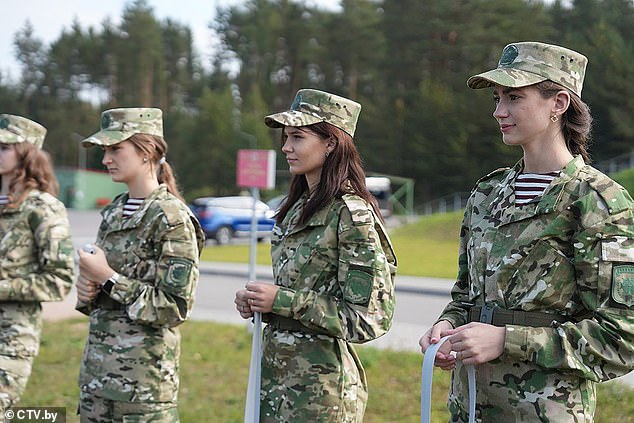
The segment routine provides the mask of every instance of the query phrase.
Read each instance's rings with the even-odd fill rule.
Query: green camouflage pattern
[[[82,145],[86,147],[95,146],[109,146],[117,144],[127,139],[133,135],[141,133],[163,137],[163,128],[162,113],[161,109],[155,108],[118,108],[104,111],[101,115],[100,127],[100,131],[83,140]]]
[[[547,80],[557,83],[567,88],[580,97],[582,90],[586,67],[588,60],[585,56],[572,50],[559,46],[536,42],[519,42],[507,45],[502,52],[497,68],[471,77],[466,81],[469,87],[475,89],[489,87],[498,84],[507,87],[517,88],[532,85]]]
[[[40,124],[24,117],[8,114],[0,114],[0,143],[7,144],[13,144],[27,142],[34,144],[39,148],[42,148],[47,130]]]
[[[179,417],[177,403],[173,402],[117,402],[80,392],[80,401],[79,405],[82,423],[106,423],[114,422],[137,423],[179,423]]]
[[[74,275],[74,252],[66,210],[61,202],[52,195],[36,190],[31,190],[17,207],[0,206],[0,410],[7,408],[18,401],[27,383],[34,357],[38,354],[42,324],[42,314],[41,301],[61,301],[71,289]]]
[[[109,264],[121,276],[108,295],[102,291],[94,302],[86,304],[79,301],[76,308],[89,316],[89,332],[80,369],[79,384],[82,391],[110,400],[133,402],[176,402],[179,380],[180,334],[177,326],[190,317],[199,274],[199,254],[203,247],[204,237],[201,227],[186,205],[168,192],[165,185],[161,185],[148,196],[133,215],[127,218],[122,217],[123,207],[128,198],[128,192],[120,195],[102,211],[102,222],[98,231],[96,244],[104,250]],[[175,265],[179,271],[172,272]]]
[[[460,307],[459,301],[472,301],[477,305],[492,304],[504,309],[553,313],[569,318],[565,323],[553,322],[550,327],[532,327],[507,325],[503,356],[477,367],[477,414],[479,421],[592,422],[596,405],[595,384],[627,374],[634,366],[634,308],[614,294],[615,270],[621,269],[621,279],[631,281],[620,292],[631,292],[634,257],[634,202],[627,191],[606,176],[586,164],[579,155],[571,161],[548,187],[540,200],[518,207],[514,205],[514,181],[523,168],[522,160],[513,168],[496,171],[478,182],[468,201],[461,230],[458,279],[452,290],[452,300],[440,317],[457,327],[467,323],[467,312]],[[466,369],[458,362],[452,378],[452,385],[448,400],[453,422],[468,421],[468,387]]]
[[[306,126],[321,122],[327,122],[343,130],[353,137],[355,132],[356,126],[361,109],[360,104],[346,98],[322,91],[311,89],[303,89],[298,91],[288,111],[270,115],[265,117],[265,124],[270,127],[274,128],[278,128],[286,126],[297,127]]]
[[[271,321],[279,317],[291,319],[306,328],[299,331],[275,329],[270,325],[265,328],[263,345],[260,417],[263,422],[362,422],[367,396],[366,374],[351,343],[363,343],[380,337],[390,329],[395,306],[394,283],[397,263],[394,252],[385,229],[366,202],[356,195],[346,194],[315,214],[304,224],[296,224],[306,201],[305,196],[294,205],[281,224],[273,229],[271,253],[275,283],[280,287],[271,312],[263,316],[264,321]]]

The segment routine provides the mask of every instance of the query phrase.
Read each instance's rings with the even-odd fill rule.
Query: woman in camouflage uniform
[[[282,149],[289,164],[292,179],[288,195],[276,217],[277,223],[273,230],[271,253],[275,285],[252,282],[236,294],[235,305],[243,318],[250,318],[254,312],[261,312],[266,323],[263,345],[260,419],[264,422],[362,422],[367,398],[365,373],[351,343],[362,343],[378,338],[390,329],[394,308],[394,282],[396,259],[375,201],[366,188],[364,173],[352,138],[360,110],[359,103],[321,91],[305,89],[298,92],[289,111],[265,117],[267,126],[283,128]]]
[[[125,183],[129,191],[118,196],[102,212],[103,219],[98,232],[96,245],[80,253],[80,274],[78,280],[78,310],[90,316],[89,333],[80,370],[80,413],[82,422],[110,422],[133,421],[178,422],[177,397],[179,378],[180,335],[177,326],[189,318],[198,279],[198,259],[204,240],[201,228],[180,196],[170,167],[166,161],[167,145],[163,138],[161,110],[148,108],[126,108],[103,111],[100,131],[82,142],[85,146],[98,145],[104,148],[103,162],[114,181]]]
[[[42,320],[42,301],[61,301],[71,289],[74,273],[73,249],[66,209],[57,198],[58,186],[48,155],[41,150],[47,129],[37,123],[19,116],[0,114],[0,319],[0,412],[16,403],[25,389],[34,359],[38,352]]]
[[[589,109],[580,97],[587,60],[583,55],[562,47],[534,42],[507,44],[496,69],[471,77],[467,83],[472,88],[492,87],[496,106],[493,114],[500,127],[504,144],[522,146],[524,157],[512,168],[500,169],[479,180],[471,194],[462,223],[458,279],[452,291],[453,301],[445,308],[438,321],[419,341],[423,351],[444,336],[450,337],[436,355],[435,364],[444,369],[454,369],[448,406],[454,422],[467,420],[468,400],[465,363],[477,365],[477,420],[482,421],[525,421],[592,422],[596,405],[595,384],[628,373],[634,365],[634,202],[625,190],[605,175],[588,165],[589,158],[586,149],[591,123]]]

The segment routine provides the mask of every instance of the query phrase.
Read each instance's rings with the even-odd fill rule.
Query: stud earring
[[[144,157],[143,160],[144,163],[147,163],[148,162],[148,158],[146,157]]]
[[[550,118],[550,120],[554,123],[558,121],[559,119],[558,115],[552,115]]]

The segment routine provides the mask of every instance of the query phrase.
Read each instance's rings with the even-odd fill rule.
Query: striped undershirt
[[[3,206],[8,204],[9,200],[7,195],[0,195],[0,206]]]
[[[559,170],[554,172],[543,173],[523,173],[518,175],[515,182],[515,205],[522,205],[530,202],[542,196],[545,190],[554,179],[560,175]]]
[[[129,217],[135,213],[137,211],[144,200],[144,198],[129,198],[123,207],[123,211],[122,216],[125,218]]]

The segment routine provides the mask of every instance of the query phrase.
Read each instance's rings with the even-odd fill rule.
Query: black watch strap
[[[119,274],[115,272],[114,274],[103,283],[101,289],[105,292],[110,295],[112,289],[114,285],[118,280],[120,276]]]

